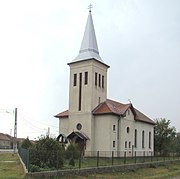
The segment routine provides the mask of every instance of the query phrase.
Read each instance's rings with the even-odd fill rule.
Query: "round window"
[[[82,126],[79,122],[76,126],[77,130],[81,130],[82,128]]]

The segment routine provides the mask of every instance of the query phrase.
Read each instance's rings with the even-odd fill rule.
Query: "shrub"
[[[66,150],[65,153],[67,159],[72,159],[70,158],[77,159],[79,158],[79,153],[80,153],[78,149],[78,146],[76,144],[72,143],[68,145]]]

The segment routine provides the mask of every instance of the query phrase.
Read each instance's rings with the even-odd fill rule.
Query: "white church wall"
[[[113,125],[116,125],[117,123],[117,119],[112,115],[100,115],[95,117],[95,148],[94,146],[95,151],[103,151],[107,152],[110,151],[117,150],[117,131],[113,131]],[[113,148],[113,145],[113,141],[115,141],[115,144]]]
[[[82,107],[81,112],[89,112],[93,110],[100,102],[104,102],[106,100],[107,92],[107,67],[99,62],[95,60],[85,60],[78,63],[76,63],[70,64],[70,88],[69,97],[70,95],[69,102],[69,106],[70,114],[75,112],[78,111],[79,97],[79,74],[82,73],[82,103]],[[102,79],[102,76],[104,76],[104,86],[103,88],[101,83],[100,87],[98,81],[97,80],[97,85],[95,85],[95,73],[100,74]],[[77,74],[77,85],[73,87],[74,74]],[[88,84],[85,84],[85,72],[88,72]],[[102,84],[102,80],[101,78],[101,82]]]
[[[121,119],[121,129],[120,133],[121,137],[120,136],[121,143],[120,150],[123,151],[127,151],[128,156],[129,155],[132,155],[132,152],[138,152],[138,155],[143,155],[143,153],[145,150],[147,154],[145,155],[151,155],[151,152],[153,152],[153,137],[154,139],[153,125],[138,121],[132,120],[132,115],[126,115],[126,117],[122,118]],[[137,140],[137,145],[135,148],[135,128],[137,131],[137,135],[136,142]],[[142,133],[144,130],[144,148],[142,145]],[[149,147],[149,132],[151,132],[151,147]]]
[[[60,118],[59,121],[59,133],[61,134],[65,134],[67,137],[69,130],[69,122],[68,117],[66,118]]]

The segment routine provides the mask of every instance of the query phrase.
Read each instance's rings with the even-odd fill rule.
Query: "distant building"
[[[10,149],[11,147],[11,137],[7,134],[0,133],[0,149]]]
[[[133,152],[138,151],[137,155],[143,155],[144,151],[147,155],[151,155],[154,151],[154,121],[135,108],[131,103],[127,104],[124,104],[107,98],[107,73],[109,66],[100,58],[91,12],[90,10],[79,54],[72,62],[68,63],[70,67],[69,97],[69,109],[54,116],[59,119],[59,130],[60,136],[67,136],[70,142],[77,143],[80,149],[86,156],[93,155],[91,151],[101,151],[102,156],[102,151],[106,152],[114,151],[117,156],[119,151],[126,151],[128,155],[132,155]]]

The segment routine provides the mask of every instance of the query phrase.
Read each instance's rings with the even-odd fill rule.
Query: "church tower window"
[[[104,88],[104,76],[102,74],[102,88]]]
[[[97,86],[97,73],[95,71],[95,86]]]
[[[101,74],[99,74],[99,87],[101,87]]]
[[[81,102],[82,98],[82,73],[80,73],[79,76],[79,105],[78,110],[81,111],[81,104],[82,100]]]
[[[88,72],[85,72],[84,84],[87,85],[88,83]]]
[[[77,84],[77,74],[74,74],[73,86],[76,86]]]

